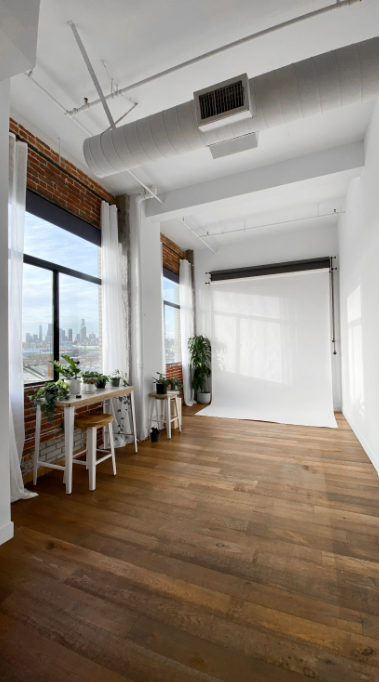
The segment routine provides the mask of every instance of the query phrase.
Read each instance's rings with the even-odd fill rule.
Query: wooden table
[[[107,387],[103,389],[98,389],[93,393],[84,393],[81,398],[76,398],[74,393],[66,400],[56,401],[56,407],[64,409],[65,458],[65,462],[64,466],[46,462],[39,459],[40,440],[41,432],[41,405],[37,404],[35,440],[34,468],[33,482],[36,486],[38,466],[41,466],[54,469],[63,470],[65,475],[66,493],[71,495],[72,489],[73,449],[73,444],[75,413],[75,408],[91,405],[101,402],[104,404],[104,412],[106,412],[106,405],[111,399],[123,396],[130,395],[131,399],[131,411],[134,442],[134,451],[138,452],[136,429],[134,394],[135,387],[131,386],[117,388]]]

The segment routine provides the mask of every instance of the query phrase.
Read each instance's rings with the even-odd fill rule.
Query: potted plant
[[[205,392],[206,380],[211,374],[211,345],[209,339],[201,335],[197,335],[189,339],[188,344],[191,358],[192,376],[192,386],[196,391],[196,398],[198,403],[205,404],[210,404],[211,395],[210,392]]]
[[[96,388],[104,388],[108,380],[109,382],[109,377],[104,374],[99,374],[96,378]]]
[[[80,373],[83,380],[83,392],[91,393],[96,391],[96,382],[98,373],[93,371],[85,371]]]
[[[37,389],[33,395],[29,396],[29,400],[33,403],[35,409],[40,402],[41,410],[50,422],[54,422],[55,404],[57,400],[65,400],[69,398],[70,392],[68,383],[62,380],[58,380],[57,382],[46,382],[43,387]]]
[[[173,378],[169,378],[170,386],[170,390],[172,391],[176,391],[183,387],[183,386],[182,382],[178,379]]]
[[[110,374],[109,379],[110,385],[113,387],[119,387],[122,380],[122,386],[129,386],[125,373],[117,369]]]
[[[167,394],[167,390],[170,385],[171,387],[171,379],[167,378],[163,375],[161,373],[157,372],[158,376],[158,379],[157,379],[153,377],[153,381],[156,385],[156,393],[160,395],[164,395]]]
[[[81,371],[79,367],[80,361],[73,358],[67,355],[62,355],[61,358],[65,360],[67,364],[62,364],[57,361],[51,361],[51,362],[60,375],[64,377],[69,387],[70,394],[76,394],[80,392],[80,382],[78,376]]]
[[[159,429],[155,427],[154,426],[151,430],[150,435],[149,433],[151,442],[158,442],[160,435]]]
[[[94,371],[94,374],[96,374],[95,380],[95,384],[97,389],[104,389],[106,385],[106,384],[109,380],[109,377],[100,373],[95,373]]]

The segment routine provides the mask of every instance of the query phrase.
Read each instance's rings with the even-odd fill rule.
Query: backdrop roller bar
[[[329,256],[322,258],[312,259],[279,263],[242,268],[226,270],[213,271],[209,273],[212,282],[226,280],[255,277],[270,275],[290,273],[311,270],[325,269],[330,269],[331,265],[331,259]]]

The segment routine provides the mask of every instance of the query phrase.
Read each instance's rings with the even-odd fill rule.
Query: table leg
[[[40,404],[37,404],[36,419],[35,442],[34,460],[33,471],[33,485],[36,485],[37,481],[37,476],[39,455],[40,445],[41,421],[42,413]]]
[[[177,416],[179,432],[181,432],[181,419],[179,415],[179,403],[178,396],[175,396],[176,415]]]
[[[74,427],[75,407],[65,407],[64,412],[65,445],[65,474],[66,494],[72,494],[72,483],[73,461],[73,445]]]
[[[171,400],[169,396],[166,400],[166,422],[167,438],[171,440]]]
[[[130,395],[131,397],[131,413],[133,426],[134,444],[134,448],[136,454],[138,451],[137,440],[136,425],[135,408],[134,395],[134,391],[131,391]]]

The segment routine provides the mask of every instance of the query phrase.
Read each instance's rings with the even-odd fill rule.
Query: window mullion
[[[59,320],[59,272],[55,270],[53,272],[53,359],[59,361],[60,342],[59,335],[59,329],[60,325]],[[59,374],[54,367],[54,381],[57,381],[59,378]]]

